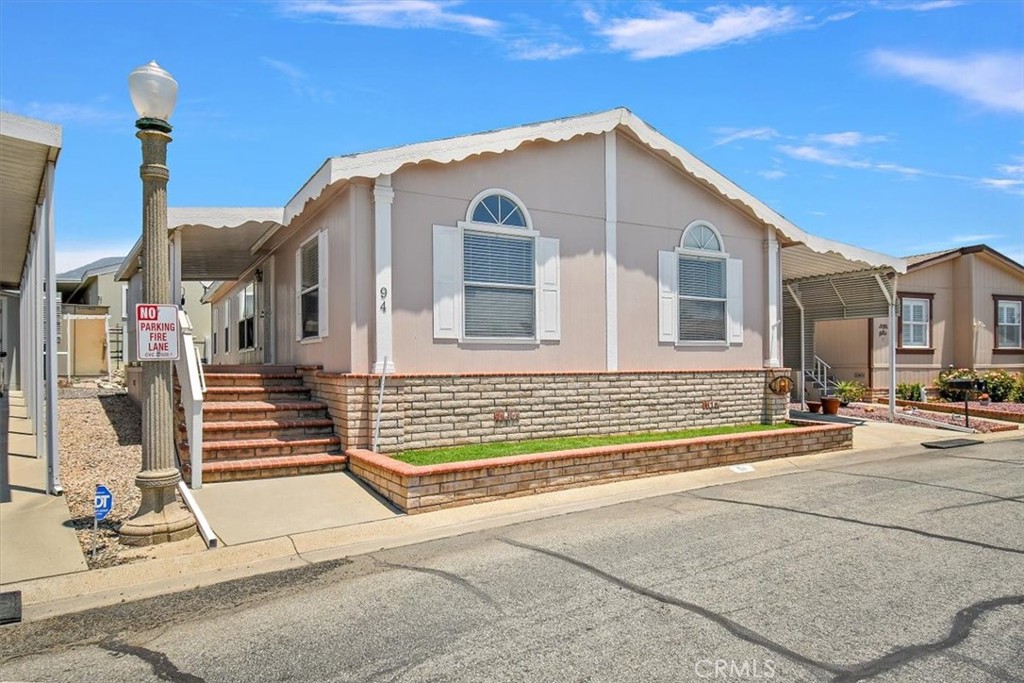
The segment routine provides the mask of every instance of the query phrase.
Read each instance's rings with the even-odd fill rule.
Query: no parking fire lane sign
[[[177,360],[179,356],[177,306],[170,304],[136,304],[137,357],[139,361],[162,360]]]

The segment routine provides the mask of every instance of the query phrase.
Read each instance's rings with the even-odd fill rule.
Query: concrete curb
[[[870,450],[861,448],[754,462],[754,472],[734,473],[729,466],[596,485],[382,520],[344,527],[311,531],[188,555],[166,557],[126,565],[7,584],[1,587],[4,591],[17,590],[22,592],[24,622],[211,585],[221,582],[353,556],[634,501],[745,480],[765,478],[927,453],[917,442]],[[1004,432],[977,436],[984,441],[1020,438],[1020,433]]]

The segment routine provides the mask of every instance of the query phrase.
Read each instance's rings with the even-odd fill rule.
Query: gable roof
[[[908,265],[908,270],[915,270],[933,265],[948,260],[970,254],[983,253],[995,259],[1003,264],[1024,274],[1024,266],[1016,261],[985,244],[979,244],[914,255],[904,257]]]
[[[119,267],[124,259],[123,255],[116,257],[105,257],[76,268],[56,275],[57,280],[79,282],[96,273],[90,272]]]

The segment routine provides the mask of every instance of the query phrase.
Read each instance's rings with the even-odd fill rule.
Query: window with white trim
[[[295,340],[317,339],[327,336],[327,230],[321,230],[302,243],[295,253],[296,331]]]
[[[122,284],[121,291],[121,318],[125,321],[128,317],[128,284]]]
[[[902,305],[901,348],[930,348],[930,314],[931,300],[926,298],[903,297]]]
[[[223,340],[224,346],[223,352],[226,354],[230,352],[230,299],[225,299],[223,306],[223,311],[222,318],[224,326]]]
[[[743,344],[742,304],[742,262],[738,259],[731,259],[725,251],[721,237],[713,225],[705,221],[694,221],[684,230],[679,247],[671,252],[659,252],[659,342],[669,342],[679,345],[706,344]]]
[[[996,326],[995,349],[1020,349],[1022,345],[1022,300],[996,299]]]
[[[239,350],[255,348],[255,283],[250,281],[238,294],[237,309],[238,344]]]
[[[558,239],[539,236],[524,205],[512,194],[502,190],[488,190],[481,193],[470,203],[466,221],[459,221],[457,227],[434,226],[434,338],[471,341],[532,341],[557,340],[560,336]]]
[[[211,317],[212,315],[212,332],[211,336],[212,346],[212,354],[218,354],[218,341],[219,319],[219,311],[216,306],[212,306]]]

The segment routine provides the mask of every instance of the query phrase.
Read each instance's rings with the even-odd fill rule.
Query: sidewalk
[[[299,567],[305,564],[338,559],[384,549],[393,548],[689,490],[730,483],[746,479],[758,479],[814,469],[842,466],[920,452],[920,441],[946,438],[947,432],[910,427],[905,430],[883,423],[870,423],[855,429],[855,449],[753,463],[754,471],[739,473],[725,467],[624,481],[510,499],[410,516],[400,515],[349,526],[314,530],[184,555],[163,555],[151,560],[75,574],[23,581],[2,587],[6,590],[19,590],[23,592],[24,620],[28,621],[210,585],[234,579]],[[1019,431],[976,436],[983,441],[1022,438]],[[885,441],[884,449],[873,445]]]
[[[35,457],[36,442],[20,396],[12,392],[9,433],[11,502],[0,504],[0,586],[31,579],[85,571],[87,567],[65,500],[46,493],[46,459]]]

